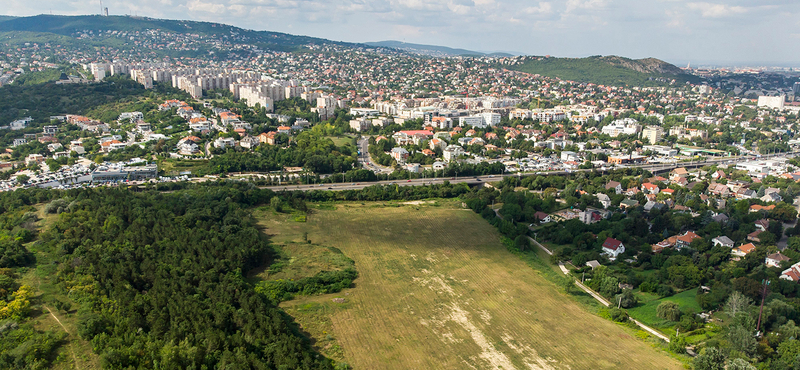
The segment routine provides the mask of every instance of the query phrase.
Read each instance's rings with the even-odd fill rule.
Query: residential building
[[[780,267],[780,264],[785,261],[790,261],[790,258],[784,255],[779,252],[771,254],[769,254],[765,259],[765,265],[768,267]]]
[[[720,236],[715,238],[714,239],[713,237],[712,242],[714,246],[722,246],[730,248],[733,248],[734,244],[733,240],[726,236]]]
[[[752,252],[756,249],[755,245],[751,243],[748,243],[732,249],[732,254],[735,256],[739,257],[743,257]]]
[[[465,153],[464,149],[460,146],[456,145],[448,145],[443,151],[443,158],[446,162],[450,162],[454,160]]]
[[[610,237],[608,237],[602,245],[602,249],[603,253],[607,255],[609,259],[614,260],[621,254],[625,252],[624,244],[620,241]]]
[[[655,144],[660,141],[663,136],[664,131],[661,127],[655,126],[648,126],[642,130],[642,139],[647,141],[651,144]]]

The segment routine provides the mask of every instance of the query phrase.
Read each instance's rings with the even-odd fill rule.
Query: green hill
[[[143,17],[86,15],[76,16],[48,15],[36,15],[38,16],[0,18],[0,32],[12,32],[16,31],[57,34],[67,36],[75,36],[85,31],[111,30],[132,32],[157,29],[179,33],[188,33],[224,39],[231,42],[241,44],[251,44],[267,50],[293,50],[303,45],[314,44],[330,44],[355,45],[306,36],[298,36],[276,32],[248,30],[228,25],[216,23],[179,20],[156,19]]]
[[[508,69],[579,82],[588,82],[606,85],[633,85],[642,86],[663,85],[670,84],[674,79],[676,83],[699,82],[699,77],[685,73],[679,68],[669,63],[653,58],[637,59],[637,60],[616,56],[594,56],[583,58],[565,58],[526,56],[514,58],[512,65],[499,65]]]
[[[488,56],[507,57],[512,56],[512,54],[504,53],[493,53],[489,54],[481,52],[463,49],[453,48],[442,46],[429,45],[408,43],[399,41],[389,40],[390,41],[370,42],[364,43],[367,45],[372,46],[392,48],[401,50],[416,54],[424,55],[437,56]]]

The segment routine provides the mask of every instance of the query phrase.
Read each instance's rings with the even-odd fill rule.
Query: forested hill
[[[501,66],[509,69],[568,80],[618,86],[622,85],[637,86],[662,85],[672,83],[699,82],[699,77],[688,74],[679,68],[671,64],[655,58],[633,59],[617,56],[594,56],[583,58],[568,58],[525,56],[506,60]]]
[[[90,15],[70,16],[42,14],[28,17],[10,17],[0,18],[0,32],[22,31],[26,32],[49,33],[68,36],[75,36],[86,31],[108,31],[133,32],[159,29],[165,31],[180,33],[193,34],[221,39],[234,43],[251,44],[256,45],[264,49],[289,50],[297,48],[303,45],[315,44],[319,45],[326,44],[357,45],[332,41],[324,39],[276,32],[248,30],[233,26],[217,23],[180,20],[157,19],[153,18],[128,16],[108,16]]]

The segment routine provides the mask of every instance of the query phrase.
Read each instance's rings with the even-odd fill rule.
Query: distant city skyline
[[[800,48],[794,47],[800,40],[800,2],[793,0],[739,0],[710,2],[683,0],[662,0],[651,2],[632,0],[578,0],[530,2],[519,0],[346,0],[335,2],[316,0],[142,0],[134,2],[103,0],[111,15],[127,14],[161,18],[218,22],[249,29],[282,32],[350,42],[364,42],[392,40],[488,52],[508,51],[534,55],[548,55],[564,57],[580,57],[592,55],[618,55],[633,58],[655,57],[683,67],[690,62],[694,65],[759,66],[800,67]],[[5,8],[8,15],[21,16],[52,13],[65,15],[96,14],[101,13],[101,3],[46,0],[36,1],[9,0]]]

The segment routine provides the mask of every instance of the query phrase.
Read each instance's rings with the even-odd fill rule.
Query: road
[[[385,185],[396,184],[400,186],[421,186],[442,183],[446,180],[452,183],[459,183],[476,184],[488,181],[498,181],[502,178],[514,176],[525,176],[537,174],[546,175],[564,175],[572,173],[596,171],[597,169],[579,170],[541,171],[536,172],[514,173],[472,177],[400,180],[392,180],[369,182],[328,184],[271,186],[263,187],[276,191],[284,190],[289,191],[331,190],[335,191],[348,190],[356,190],[375,185]],[[751,155],[744,157],[733,157],[715,158],[702,161],[665,164],[648,164],[627,166],[622,168],[641,168],[653,172],[665,172],[679,167],[696,168],[716,164],[727,164],[757,158]],[[367,140],[362,138],[358,143],[362,153],[359,160],[366,168],[378,172],[392,172],[390,168],[380,166],[372,161],[367,150]],[[781,154],[763,155],[758,159],[764,159],[779,156],[798,156],[800,152],[790,152]]]
[[[362,136],[359,140],[357,144],[360,151],[358,158],[359,163],[361,163],[363,169],[371,170],[376,173],[389,173],[393,172],[393,168],[382,166],[375,162],[368,151],[368,141],[367,137]]]

